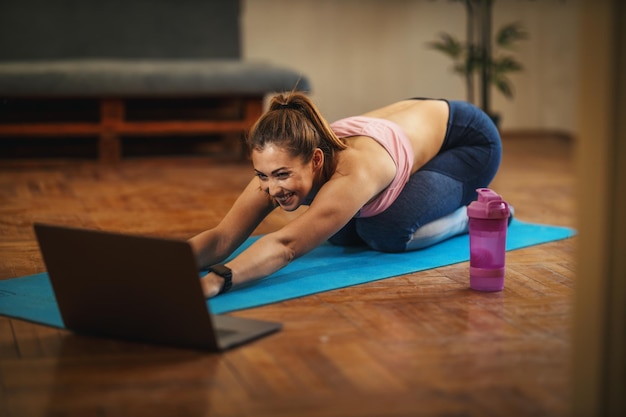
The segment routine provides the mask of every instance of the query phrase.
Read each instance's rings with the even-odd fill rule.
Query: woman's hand
[[[211,298],[218,295],[223,286],[225,282],[224,278],[214,273],[210,272],[204,276],[200,280],[202,290],[206,298]]]

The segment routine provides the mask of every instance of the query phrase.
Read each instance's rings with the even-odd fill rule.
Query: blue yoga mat
[[[324,244],[269,277],[250,285],[212,299],[208,301],[211,311],[218,314],[260,306],[340,288],[453,264],[469,260],[469,235],[462,235],[422,250],[398,254],[383,253],[360,248],[345,248]],[[60,328],[64,327],[47,273],[4,280],[0,280],[0,314]],[[508,229],[507,251],[571,237],[576,232],[569,228],[527,223],[514,219]],[[259,237],[252,237],[246,241],[239,250],[243,250]]]

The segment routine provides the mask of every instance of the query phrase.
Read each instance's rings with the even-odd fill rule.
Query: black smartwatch
[[[232,286],[232,270],[224,265],[222,264],[216,264],[209,267],[208,270],[220,276],[224,279],[224,285],[218,293],[218,295],[228,292]]]

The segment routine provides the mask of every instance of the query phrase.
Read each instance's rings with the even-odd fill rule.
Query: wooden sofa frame
[[[249,62],[241,59],[239,26],[241,7],[237,0],[182,0],[175,2],[168,0],[109,0],[105,2],[94,0],[5,0],[0,13],[0,138],[97,136],[99,160],[107,162],[119,161],[123,157],[122,138],[137,136],[190,135],[243,135],[262,113],[264,98],[273,91],[310,90],[309,81],[300,73],[263,62]],[[129,118],[133,101],[175,102],[181,101],[189,105],[210,98],[212,109],[204,111],[201,106],[189,112],[199,115],[194,118],[163,110],[151,117]],[[97,115],[83,119],[74,117],[55,119],[41,113],[40,104],[86,101],[97,103]]]

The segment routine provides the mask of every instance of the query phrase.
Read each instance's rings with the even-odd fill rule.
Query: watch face
[[[223,277],[228,277],[232,275],[232,271],[227,267],[223,265],[219,264],[210,267],[210,270],[215,273]]]
[[[218,294],[221,294],[227,292],[231,289],[232,285],[232,273],[231,269],[221,264],[217,264],[210,267],[209,270],[224,278],[224,284]]]

